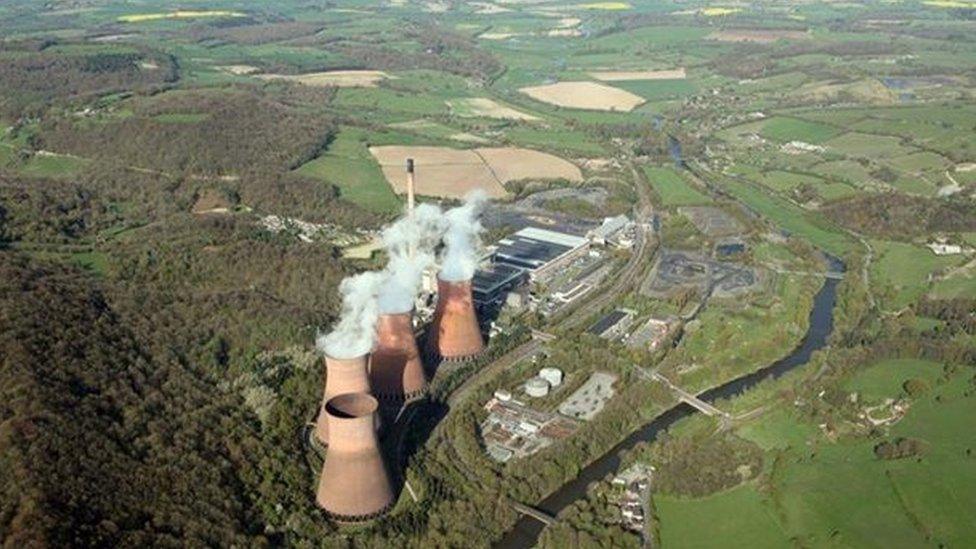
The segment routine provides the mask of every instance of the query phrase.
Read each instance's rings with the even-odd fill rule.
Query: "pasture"
[[[372,211],[385,212],[398,210],[400,202],[387,184],[379,167],[369,153],[366,147],[367,134],[359,129],[348,128],[342,130],[331,144],[325,153],[298,168],[296,173],[315,179],[327,182],[334,185],[339,189],[340,197]]]
[[[928,249],[913,244],[889,241],[871,241],[877,255],[870,272],[873,282],[886,289],[888,294],[884,302],[891,309],[899,309],[915,301],[927,291],[930,285],[929,279],[935,272],[958,264],[961,259],[957,256],[937,256]]]
[[[708,204],[712,202],[711,198],[696,188],[673,169],[664,167],[645,166],[643,170],[648,180],[660,198],[664,207]]]
[[[765,138],[780,142],[799,141],[814,144],[822,143],[838,134],[840,130],[827,125],[815,122],[811,122],[791,117],[779,116],[768,119],[762,123],[760,133]]]
[[[746,484],[702,498],[692,499],[656,494],[653,499],[660,521],[661,546],[668,547],[724,548],[729,546],[731,539],[739,547],[789,547],[789,538],[779,525],[774,514],[764,501],[763,497],[752,484]]]

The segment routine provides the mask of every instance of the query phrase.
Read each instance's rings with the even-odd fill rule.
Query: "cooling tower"
[[[438,278],[438,293],[436,309],[428,334],[427,347],[430,354],[447,361],[464,361],[475,357],[482,352],[484,345],[473,303],[471,280],[447,281]]]
[[[412,312],[384,313],[379,316],[377,327],[377,344],[371,356],[369,379],[373,392],[380,400],[402,402],[411,400],[424,394],[427,387],[423,368],[413,331]]]
[[[322,403],[323,407],[334,396],[346,393],[370,393],[370,386],[367,371],[368,355],[345,359],[332,357],[327,354],[325,358],[326,366],[326,379]],[[329,445],[329,425],[323,408],[318,415],[315,428],[316,436],[321,443]]]
[[[362,392],[341,394],[330,399],[324,406],[324,413],[329,424],[331,443],[327,451],[316,495],[317,504],[329,514],[331,518],[340,522],[360,522],[379,516],[388,510],[394,502],[394,494],[380,450],[374,427],[374,418],[379,403],[371,396]]]

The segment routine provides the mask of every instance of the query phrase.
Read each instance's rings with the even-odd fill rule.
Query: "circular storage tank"
[[[562,381],[563,375],[562,371],[557,368],[547,367],[540,370],[538,376],[548,382],[553,387],[559,386]]]
[[[525,390],[526,394],[532,397],[543,397],[547,395],[551,386],[548,381],[540,377],[535,377],[528,380],[525,385]]]
[[[511,400],[512,396],[509,391],[499,389],[495,391],[494,395],[496,399],[503,402],[507,402]]]

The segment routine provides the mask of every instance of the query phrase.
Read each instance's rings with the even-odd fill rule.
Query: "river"
[[[710,402],[739,395],[766,379],[774,379],[808,362],[813,352],[824,347],[833,328],[833,313],[836,296],[837,279],[827,278],[816,295],[810,315],[808,329],[800,345],[787,356],[764,368],[697,395],[704,401]],[[622,441],[584,468],[576,478],[565,484],[535,506],[552,515],[556,515],[571,504],[585,497],[590,483],[601,480],[619,469],[621,462],[621,455],[641,442],[650,442],[656,439],[658,433],[667,429],[676,422],[697,412],[695,408],[683,403],[671,408],[629,435]],[[544,524],[530,517],[522,516],[513,528],[503,538],[495,547],[526,549],[535,546]],[[831,271],[842,271],[844,267],[840,260],[827,256]]]

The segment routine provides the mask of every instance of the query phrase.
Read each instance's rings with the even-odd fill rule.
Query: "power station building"
[[[499,241],[493,256],[493,263],[525,269],[533,281],[547,279],[576,260],[586,255],[589,249],[590,241],[583,237],[535,227],[527,227]]]
[[[472,282],[473,299],[477,307],[497,307],[504,303],[509,293],[524,285],[528,280],[528,273],[526,269],[501,263],[492,263],[475,272]]]

